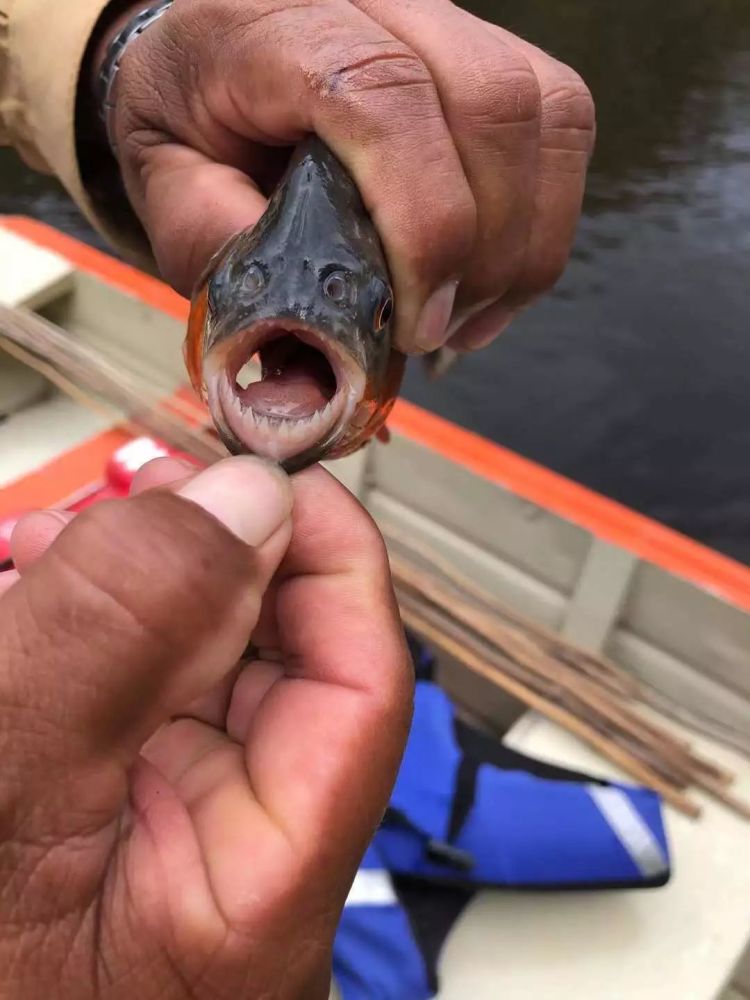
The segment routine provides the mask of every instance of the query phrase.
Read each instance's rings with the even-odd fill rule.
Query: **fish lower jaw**
[[[229,432],[252,454],[281,462],[331,440],[337,427],[345,423],[349,415],[356,407],[357,400],[349,399],[346,391],[338,391],[325,406],[306,417],[292,417],[279,413],[261,411],[244,404],[226,378],[221,378],[215,401],[210,398],[216,391],[216,386],[209,387],[209,402],[213,410],[216,402]]]

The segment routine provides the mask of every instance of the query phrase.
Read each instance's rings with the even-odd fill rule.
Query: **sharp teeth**
[[[229,429],[253,452],[275,460],[280,461],[313,446],[327,436],[335,423],[343,418],[344,412],[351,409],[352,400],[350,391],[339,392],[319,410],[305,418],[296,419],[270,414],[256,413],[252,408],[244,406],[227,378],[222,376],[209,383],[209,404],[213,412],[217,408],[222,412]]]

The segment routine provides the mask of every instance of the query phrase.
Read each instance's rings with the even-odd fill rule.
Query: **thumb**
[[[156,728],[222,679],[241,656],[257,620],[265,590],[286,549],[291,533],[291,493],[286,476],[255,458],[227,458],[182,484],[177,492],[154,490],[126,500],[99,503],[78,515],[0,600],[0,745],[6,778],[0,793],[0,819],[33,836],[69,837],[117,815],[124,801],[127,769]]]

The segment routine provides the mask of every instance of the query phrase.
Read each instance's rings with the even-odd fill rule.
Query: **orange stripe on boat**
[[[524,498],[584,528],[603,540],[631,551],[641,559],[655,563],[673,574],[691,581],[750,611],[750,569],[739,563],[669,528],[480,436],[403,400],[398,400],[389,420],[391,429]]]
[[[569,479],[408,402],[399,399],[388,420],[389,428],[436,452],[447,459],[588,530],[597,537],[630,551],[635,555],[699,586],[750,612],[750,568],[739,563]],[[188,319],[188,303],[163,283],[38,221],[19,217],[3,217],[0,224],[11,231],[68,259],[74,266],[179,319]],[[58,467],[68,476],[73,453],[69,453],[36,474],[1,490],[0,514],[15,512],[6,504],[6,494],[15,489],[17,497],[33,495],[21,485],[37,479],[32,506],[39,506],[40,489],[50,493],[43,478],[57,475]],[[98,471],[122,438],[107,446],[94,444],[108,436],[104,434],[81,447],[94,449],[80,462],[78,487]],[[71,491],[56,482],[56,499]]]
[[[78,493],[87,483],[102,476],[105,468],[114,451],[131,439],[132,435],[120,428],[115,428],[90,438],[80,445],[58,455],[32,472],[0,488],[0,519],[23,511],[59,505],[63,499]]]

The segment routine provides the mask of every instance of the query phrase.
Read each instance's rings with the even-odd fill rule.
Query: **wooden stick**
[[[636,692],[640,682],[606,658],[579,647],[551,630],[503,604],[496,596],[459,571],[448,558],[441,556],[430,548],[389,523],[383,528],[385,536],[429,562],[430,569],[436,570],[448,580],[469,595],[480,601],[503,618],[536,635],[545,642],[557,648],[563,645],[566,653],[574,655],[580,664],[586,664],[595,674],[608,676],[619,691]]]
[[[144,398],[144,389],[106,359],[66,334],[63,330],[29,312],[0,305],[0,334],[19,348],[27,352],[26,363],[38,369],[40,364],[44,366],[44,374],[50,378],[50,367],[59,370],[64,380],[54,379],[63,391],[71,395],[71,383],[79,384],[95,394],[104,396],[112,405],[125,412],[129,418],[157,436],[201,460],[212,462],[226,453],[216,441],[210,443],[185,426],[185,422],[157,409],[152,402]],[[80,394],[74,396],[80,402]]]
[[[384,526],[384,533],[388,539],[427,562],[430,570],[436,571],[467,594],[480,601],[502,617],[540,639],[556,657],[594,677],[602,677],[602,671],[613,680],[613,687],[663,711],[680,721],[750,756],[750,741],[738,733],[723,729],[720,723],[707,722],[703,724],[677,706],[665,704],[666,699],[658,699],[648,687],[600,654],[594,654],[561,637],[553,631],[501,603],[495,596],[455,568],[452,562],[434,552],[431,548],[409,536],[390,522]],[[734,781],[734,775],[691,751],[691,757],[697,767],[727,787]],[[671,733],[671,741],[689,751],[689,741]],[[651,726],[648,720],[641,719],[642,726]],[[654,724],[653,729],[656,734],[661,732]]]
[[[591,713],[585,716],[585,707],[562,688],[555,687],[549,688],[543,679],[524,670],[521,666],[494,647],[467,631],[456,621],[444,618],[439,610],[418,601],[413,594],[397,590],[401,607],[419,614],[426,622],[443,634],[447,634],[464,648],[470,646],[495,670],[527,688],[539,696],[557,705],[577,718],[581,718],[604,737],[618,742],[616,734],[611,733],[602,717]],[[648,747],[635,743],[626,743],[623,748],[675,788],[681,790],[687,787],[672,771],[662,775],[660,767],[662,761],[651,752]],[[621,736],[619,745],[623,745]]]
[[[566,667],[543,652],[535,649],[529,639],[503,625],[482,610],[469,606],[455,593],[432,580],[426,580],[421,573],[403,562],[399,557],[392,557],[391,564],[396,581],[416,589],[454,618],[492,644],[498,646],[509,656],[528,670],[566,688],[590,708],[603,714],[611,723],[641,743],[647,743],[649,738],[660,744],[663,753],[670,758],[683,758],[683,751],[663,730],[657,731],[649,724],[642,724],[639,718],[616,703],[588,678],[574,677]],[[684,775],[687,769],[687,763],[682,759],[679,765],[680,773]]]
[[[666,742],[652,742],[628,723],[627,715],[614,704],[608,704],[605,699],[593,699],[578,689],[566,685],[556,686],[550,691],[543,686],[551,680],[543,674],[528,673],[516,666],[520,661],[507,648],[502,655],[504,660],[499,660],[496,647],[484,636],[478,641],[470,630],[465,632],[465,624],[452,619],[449,626],[445,619],[441,620],[439,611],[422,606],[419,610],[435,624],[444,630],[448,629],[465,645],[472,642],[495,667],[536,692],[540,696],[550,698],[573,716],[584,719],[590,726],[631,754],[676,789],[684,790],[691,785],[699,787],[744,816],[749,806],[724,791],[725,783],[697,763],[678,746],[671,746]],[[403,600],[412,597],[399,591]]]
[[[27,351],[0,334],[0,347],[10,356],[36,371],[63,392],[81,405],[110,419],[121,419],[120,411],[85,392],[50,365],[40,360]]]
[[[654,748],[612,731],[605,718],[590,710],[567,689],[554,686],[550,690],[545,679],[526,671],[513,660],[489,643],[476,636],[455,620],[445,617],[439,609],[422,603],[412,594],[397,590],[402,605],[418,613],[432,626],[445,633],[464,646],[471,645],[490,666],[533,691],[538,695],[551,701],[574,716],[580,718],[603,736],[612,740],[679,791],[689,787],[683,772],[669,766]]]
[[[721,723],[717,720],[689,709],[677,703],[662,691],[644,682],[642,701],[663,715],[670,717],[709,738],[724,745],[750,759],[750,736],[738,729]],[[724,772],[728,779],[725,783],[730,784],[734,776]]]
[[[718,782],[713,782],[707,778],[703,778],[695,782],[697,785],[710,794],[732,811],[740,815],[745,819],[750,820],[750,803],[735,794],[727,792],[725,788]]]
[[[401,607],[404,623],[432,643],[462,662],[473,672],[498,685],[518,699],[568,730],[616,764],[642,784],[655,790],[667,801],[683,813],[693,818],[701,816],[700,807],[614,743],[564,709],[537,694],[524,685],[493,669],[469,644],[463,645],[430,624],[421,613],[410,607]]]
[[[626,738],[626,745],[613,741],[606,728],[601,727],[602,717],[593,716],[581,722],[635,762],[642,774],[649,773],[651,786],[664,794],[664,788],[669,787],[676,796],[691,783],[705,791],[743,818],[750,819],[750,803],[726,791],[723,782],[694,768],[692,761],[668,760],[659,755],[659,749]],[[549,702],[544,691],[531,682],[532,678],[519,675],[518,665],[486,641],[476,637],[459,622],[445,617],[439,608],[422,605],[416,595],[397,589],[403,616],[418,616],[422,628],[433,629],[429,640],[440,643],[445,636],[465,651],[459,659],[467,666],[466,649],[480,656],[487,667],[494,672],[495,684],[507,691],[507,682],[519,684],[528,692]],[[551,703],[570,717],[580,719],[580,708],[587,705],[575,705],[577,693],[563,690],[563,697]],[[622,759],[613,758],[620,766],[624,766]],[[575,703],[569,703],[571,694]],[[451,655],[458,655],[450,649]]]
[[[134,435],[142,434],[145,430],[151,432],[150,428],[127,417],[123,422],[122,411],[81,389],[51,365],[43,361],[0,334],[0,348],[8,354],[43,375],[48,381],[82,406],[100,414],[128,429]],[[172,444],[172,440],[166,439]]]
[[[571,691],[590,708],[600,712],[616,727],[646,746],[654,742],[659,749],[659,769],[686,785],[694,775],[701,773],[711,779],[712,787],[717,782],[727,785],[734,777],[695,754],[685,742],[613,699],[611,692],[601,687],[594,678],[570,672],[570,663],[562,663],[537,646],[532,637],[499,622],[489,613],[469,605],[453,587],[425,577],[421,570],[394,553],[390,559],[395,581],[410,587],[437,604],[446,613],[455,618],[493,644],[498,645],[526,668]]]

